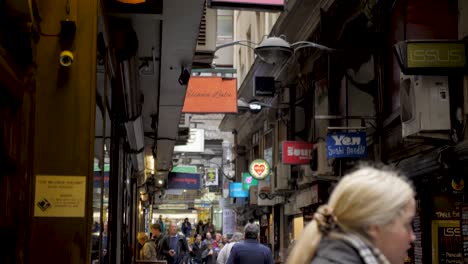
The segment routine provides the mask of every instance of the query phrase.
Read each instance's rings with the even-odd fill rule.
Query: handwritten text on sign
[[[35,193],[34,214],[35,217],[85,217],[86,177],[87,176],[50,176],[36,175]]]

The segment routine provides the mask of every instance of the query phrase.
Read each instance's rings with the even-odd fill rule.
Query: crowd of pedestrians
[[[415,239],[411,224],[416,211],[415,192],[410,182],[394,171],[367,167],[363,167],[343,177],[333,190],[327,203],[320,206],[316,211],[312,220],[305,228],[299,239],[295,242],[287,259],[287,264],[328,264],[332,263],[385,264],[394,264],[403,263],[408,250]],[[206,224],[201,221],[194,227],[193,242],[189,243],[192,232],[192,225],[185,219],[181,226],[181,232],[177,233],[177,226],[174,222],[170,223],[167,234],[163,235],[161,225],[157,223],[151,226],[151,240],[143,233],[138,234],[138,240],[141,245],[140,258],[150,260],[165,260],[170,264],[274,264],[271,249],[259,243],[260,228],[257,224],[250,222],[244,227],[244,233],[235,233],[229,238],[216,232],[214,225],[209,220]]]
[[[259,264],[261,263],[270,264],[274,263],[270,249],[262,245],[258,241],[260,228],[256,224],[250,223],[246,225],[244,234],[237,232],[230,237],[224,236],[217,232],[210,220],[205,223],[201,221],[193,228],[193,240],[189,239],[192,235],[192,226],[186,217],[180,228],[180,232],[178,232],[178,225],[174,222],[170,222],[165,233],[164,227],[159,221],[151,225],[151,235],[150,239],[144,232],[138,233],[137,237],[140,246],[138,256],[139,260],[165,260],[169,264],[225,264],[252,263]]]

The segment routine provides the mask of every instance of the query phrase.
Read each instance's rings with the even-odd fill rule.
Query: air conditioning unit
[[[448,78],[447,76],[428,76],[412,75],[408,76],[400,73],[400,97],[401,111],[402,133],[402,137],[415,136],[432,136],[440,135],[447,132],[451,129]]]
[[[281,164],[276,165],[274,170],[273,181],[273,190],[274,192],[278,191],[289,190],[289,187],[288,182],[291,177],[291,165],[287,164],[283,164],[279,163]]]
[[[311,183],[315,181],[314,174],[309,164],[305,165],[300,165],[299,167],[297,183],[299,187],[300,186],[310,183]]]
[[[314,176],[327,176],[334,175],[334,170],[332,164],[331,166],[332,161],[327,160],[326,143],[327,142],[321,141],[314,144],[314,148],[312,158],[313,156],[312,164],[312,168],[311,168]]]
[[[190,114],[185,113],[181,113],[180,119],[179,122],[179,127],[190,127]]]
[[[210,9],[205,6],[202,18],[200,25],[199,33],[197,41],[196,52],[212,52],[216,49],[217,27],[217,13],[216,9]]]

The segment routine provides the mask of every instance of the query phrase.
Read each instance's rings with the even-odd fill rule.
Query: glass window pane
[[[218,37],[232,37],[233,33],[233,23],[232,16],[218,16],[218,22],[217,33]]]

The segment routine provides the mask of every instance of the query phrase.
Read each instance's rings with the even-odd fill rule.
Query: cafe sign
[[[395,53],[403,73],[408,75],[421,74],[436,74],[441,75],[456,72],[466,72],[467,70],[466,43],[462,41],[434,41],[425,40],[421,41],[403,41],[395,44],[394,49]]]
[[[253,161],[252,161],[249,166],[249,171],[250,173],[255,179],[260,180],[264,180],[271,172],[271,167],[269,163],[266,160],[262,159],[257,159]]]

